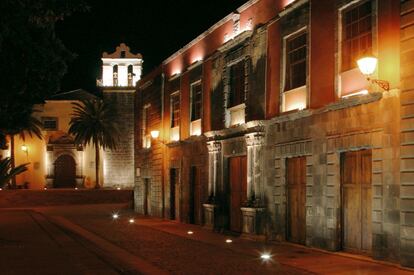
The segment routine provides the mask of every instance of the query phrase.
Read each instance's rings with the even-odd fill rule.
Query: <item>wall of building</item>
[[[179,220],[187,223],[189,170],[192,165],[200,166],[204,179],[199,203],[205,203],[205,211],[197,217],[206,225],[225,230],[229,229],[229,158],[239,156],[247,156],[247,184],[248,200],[241,208],[243,215],[242,233],[251,236],[263,235],[272,240],[286,240],[287,228],[286,220],[287,210],[286,162],[289,158],[303,156],[306,163],[306,245],[333,251],[343,250],[341,176],[342,159],[345,153],[363,150],[372,151],[371,192],[370,208],[372,235],[372,256],[376,259],[384,259],[412,267],[413,259],[413,194],[412,190],[413,170],[412,99],[412,70],[410,63],[413,45],[412,17],[413,1],[372,1],[373,15],[373,52],[378,58],[378,69],[372,77],[389,81],[390,91],[385,91],[374,83],[366,82],[369,94],[341,97],[340,59],[341,53],[340,8],[359,1],[272,1],[251,1],[231,16],[227,17],[164,62],[157,72],[165,74],[164,82],[158,85],[157,91],[163,95],[163,106],[157,119],[161,119],[161,150],[155,145],[141,158],[136,158],[136,167],[145,167],[152,171],[159,171],[158,165],[152,163],[155,152],[162,163],[161,197],[156,204],[163,206],[163,216],[169,218],[170,169],[175,168],[180,170],[179,185],[180,192]],[[307,52],[306,109],[283,112],[281,105],[284,88],[285,38],[303,28],[308,34]],[[226,101],[229,93],[228,67],[240,60],[246,61],[247,78],[245,120],[238,125],[229,126],[229,114]],[[203,83],[203,137],[193,138],[189,135],[190,85],[197,68],[202,68],[201,74]],[[180,90],[180,142],[170,142],[170,94]],[[236,28],[239,19],[242,32],[235,32],[231,39],[222,40],[223,36],[232,32],[230,27]],[[243,27],[253,16],[253,26],[250,30]],[[146,81],[156,78],[150,75]],[[138,85],[145,86],[145,80]]]
[[[410,0],[402,3],[401,8],[401,98],[401,121],[400,172],[400,230],[401,260],[402,264],[412,267],[414,267],[414,208],[414,72],[414,65],[412,61],[414,56],[414,1]]]
[[[164,173],[163,175],[165,145],[161,142],[164,138],[164,134],[161,130],[159,140],[151,139],[151,148],[143,148],[142,129],[142,111],[144,106],[149,106],[149,130],[160,130],[162,127],[161,117],[162,118],[162,86],[163,77],[160,70],[156,70],[150,77],[148,76],[141,80],[143,86],[139,86],[136,94],[135,131],[135,170],[136,170],[134,199],[135,201],[135,210],[139,213],[144,214],[145,184],[146,180],[150,186],[149,190],[150,204],[148,208],[148,214],[152,216],[163,217],[164,201],[163,193],[164,189],[163,180],[164,182]]]
[[[110,187],[133,187],[134,183],[134,101],[135,99],[134,90],[122,89],[115,89],[105,88],[103,95],[103,100],[112,103],[117,113],[117,124],[119,129],[120,135],[116,150],[106,150],[104,154],[104,161],[103,165],[105,186]]]
[[[372,210],[373,256],[380,259],[385,258],[393,260],[399,259],[399,243],[400,221],[398,201],[399,197],[399,122],[399,91],[395,90],[385,94],[374,94],[358,99],[347,99],[339,101],[316,111],[305,111],[301,114],[294,114],[273,119],[270,123],[268,131],[268,145],[271,149],[268,158],[273,167],[267,177],[267,193],[268,198],[271,222],[268,229],[273,233],[276,239],[284,240],[286,235],[286,213],[287,209],[286,180],[286,158],[301,156],[306,156],[306,245],[337,251],[341,249],[341,176],[340,172],[341,156],[344,152],[366,149],[372,150]]]
[[[53,174],[54,164],[55,159],[48,154],[47,149],[50,138],[54,135],[59,135],[67,133],[69,129],[69,124],[73,110],[73,101],[59,100],[49,100],[44,104],[36,106],[34,116],[42,122],[42,117],[57,117],[57,131],[50,131],[42,130],[42,140],[34,136],[30,137],[27,133],[24,141],[18,136],[15,137],[15,162],[17,166],[24,163],[29,163],[27,171],[17,176],[17,185],[23,185],[26,181],[31,189],[43,189],[47,184],[46,177]],[[84,176],[85,187],[93,187],[95,184],[95,150],[90,146],[86,146],[80,154],[79,158],[75,158],[80,173],[78,175]],[[21,150],[22,145],[26,145],[28,149],[27,153]],[[101,174],[103,174],[101,169]]]

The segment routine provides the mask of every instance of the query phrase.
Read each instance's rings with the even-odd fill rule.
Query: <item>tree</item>
[[[20,123],[24,124],[30,119],[34,104],[43,103],[45,99],[59,91],[61,79],[66,72],[68,63],[75,57],[55,35],[55,24],[75,11],[87,9],[85,5],[79,0],[0,0],[0,7],[1,14],[0,19],[0,132],[0,144],[4,142],[4,132],[14,128],[21,128]]]
[[[42,123],[36,118],[31,115],[28,119],[21,121],[13,126],[11,126],[6,130],[4,132],[5,135],[9,136],[10,140],[10,153],[11,169],[15,169],[15,135],[19,135],[22,140],[25,141],[27,133],[31,137],[35,136],[42,140],[41,127],[42,129]],[[11,187],[14,188],[16,187],[16,179],[15,174],[12,178],[12,183]]]
[[[3,158],[5,159],[0,159],[0,188],[2,188],[7,184],[8,184],[10,189],[10,180],[16,177],[17,175],[26,171],[28,163],[22,164],[18,166],[13,168],[12,165],[12,159],[10,158]]]
[[[100,148],[107,149],[116,149],[116,144],[119,139],[119,131],[116,122],[116,114],[112,105],[101,100],[82,100],[82,103],[73,103],[74,109],[70,123],[69,133],[75,135],[75,144],[85,146],[89,144],[93,145],[95,148],[95,164],[96,182],[95,189],[100,187],[99,175],[100,153]]]

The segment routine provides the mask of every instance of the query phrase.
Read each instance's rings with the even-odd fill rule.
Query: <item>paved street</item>
[[[77,206],[38,208],[31,211],[17,210],[0,210],[0,241],[1,251],[8,251],[0,257],[0,267],[3,274],[135,274],[141,273],[155,274],[315,274],[414,274],[391,265],[378,263],[327,253],[287,244],[266,244],[213,233],[198,226],[188,225],[137,216],[122,204]],[[271,262],[263,263],[258,256],[265,251],[273,255]],[[113,221],[111,213],[119,213],[119,219]],[[232,239],[233,243],[226,243],[225,239]],[[134,218],[134,223],[129,223],[129,218]],[[186,232],[193,231],[191,235]]]

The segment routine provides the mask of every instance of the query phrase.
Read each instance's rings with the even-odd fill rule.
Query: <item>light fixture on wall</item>
[[[26,152],[27,157],[28,155],[28,153],[29,149],[27,145],[23,144],[21,147],[21,149],[25,154]]]
[[[156,130],[154,130],[150,132],[151,136],[153,139],[157,139],[159,137],[160,131]]]
[[[372,83],[376,84],[381,88],[386,91],[389,91],[390,87],[389,82],[384,80],[374,79],[370,79],[373,74],[377,66],[378,60],[376,57],[370,56],[366,56],[361,58],[357,61],[357,62],[359,69],[363,75],[365,75],[368,81]]]

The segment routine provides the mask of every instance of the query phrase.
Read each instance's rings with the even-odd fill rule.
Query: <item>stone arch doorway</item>
[[[76,185],[76,163],[73,157],[69,155],[65,154],[58,157],[54,163],[54,185],[53,183],[54,188],[74,188]]]

